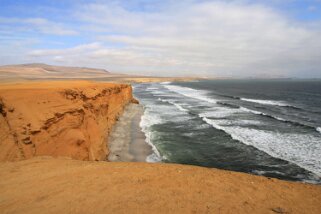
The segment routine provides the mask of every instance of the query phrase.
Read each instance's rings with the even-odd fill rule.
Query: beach
[[[152,148],[147,144],[145,140],[145,136],[140,127],[140,123],[144,110],[142,105],[136,104],[130,104],[125,107],[124,112],[118,119],[109,137],[108,144],[109,149],[109,153],[108,160],[111,161],[134,162],[145,162],[148,155],[152,154]]]

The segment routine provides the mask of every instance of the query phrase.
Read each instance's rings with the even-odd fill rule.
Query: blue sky
[[[197,1],[193,0],[181,1],[168,0],[160,1],[145,0],[111,1],[58,0],[54,1],[44,0],[40,1],[32,0],[0,0],[0,65],[39,62],[51,64],[73,66],[83,66],[104,68],[111,71],[133,74],[172,76],[188,76],[192,75],[222,77],[299,77],[304,78],[321,77],[321,4],[321,0],[273,0],[269,1],[257,0],[235,0]]]

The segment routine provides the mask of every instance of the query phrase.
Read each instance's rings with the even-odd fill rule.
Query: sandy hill
[[[0,66],[0,78],[88,78],[103,77],[107,77],[113,75],[109,71],[102,69],[98,69],[82,67],[74,67],[56,66],[38,63],[32,64],[12,65]]]
[[[39,63],[35,63],[31,64],[11,65],[0,66],[0,82],[19,82],[27,80],[40,80],[63,79],[82,79],[101,80],[111,82],[131,83],[136,82],[142,83],[147,82],[179,81],[186,81],[195,80],[201,78],[193,77],[158,77],[152,76],[130,75],[116,73],[112,73],[108,71],[103,69],[99,69],[83,67],[76,67],[56,66]]]

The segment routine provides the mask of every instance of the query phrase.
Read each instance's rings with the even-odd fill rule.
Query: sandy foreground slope
[[[172,164],[156,164],[140,163],[98,162],[45,158],[38,157],[30,160],[0,164],[0,213],[7,213],[304,213],[311,214],[321,212],[321,187],[317,186],[283,181],[245,174],[221,170]]]

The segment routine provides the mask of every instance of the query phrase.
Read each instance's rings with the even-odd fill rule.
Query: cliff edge
[[[81,81],[62,81],[60,82],[39,82],[15,84],[4,84],[0,86],[0,161],[10,161],[28,159],[34,156],[38,156],[47,155],[56,157],[59,156],[65,156],[80,160],[105,160],[108,153],[107,142],[107,136],[113,125],[123,110],[124,106],[133,100],[131,86],[124,84],[100,83]]]

